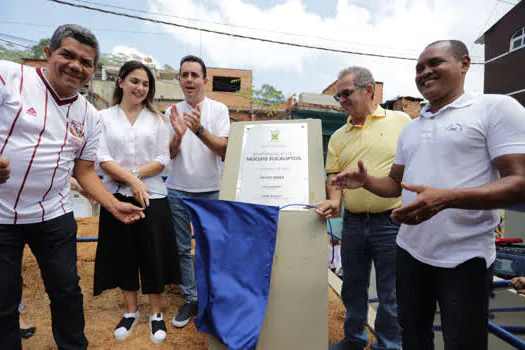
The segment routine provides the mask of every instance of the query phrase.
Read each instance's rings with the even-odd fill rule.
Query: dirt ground
[[[207,349],[207,335],[198,332],[193,322],[183,329],[175,329],[168,322],[183,302],[183,298],[178,286],[169,286],[166,293],[164,314],[168,329],[168,338],[161,346],[152,344],[149,337],[147,298],[139,293],[139,303],[142,312],[140,320],[131,337],[123,341],[118,342],[114,340],[113,335],[114,328],[122,316],[123,308],[122,296],[118,290],[108,291],[97,297],[93,297],[92,293],[94,262],[96,243],[78,243],[78,267],[80,278],[80,284],[84,294],[84,305],[86,321],[86,334],[90,343],[90,349],[148,349],[152,348],[161,349]],[[26,248],[23,261],[23,277],[24,281],[23,300],[26,308],[24,312],[26,319],[30,319],[37,327],[36,334],[31,338],[23,341],[23,349],[56,349],[52,334],[49,307],[49,300],[45,292],[36,260],[28,248]],[[339,297],[329,288],[329,323],[328,328],[330,345],[343,337],[343,324],[345,311]],[[97,236],[98,228],[98,217],[77,219],[79,230],[78,237],[90,237]]]

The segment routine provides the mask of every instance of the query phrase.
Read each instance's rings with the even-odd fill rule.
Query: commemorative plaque
[[[237,201],[268,205],[283,206],[290,204],[305,204],[309,202],[308,149],[308,123],[295,123],[293,124],[257,124],[244,126],[244,134],[242,144],[240,164],[235,196]],[[299,206],[286,207],[285,210],[305,210]]]

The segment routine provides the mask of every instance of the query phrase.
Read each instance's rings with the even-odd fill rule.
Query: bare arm
[[[345,170],[336,176],[332,178],[332,185],[340,189],[345,188],[354,189],[362,187],[375,194],[381,197],[399,197],[401,194],[401,183],[404,172],[404,165],[393,164],[390,171],[389,175],[385,177],[375,177],[368,174],[366,169],[362,160],[358,160],[358,169]]]
[[[390,198],[400,197],[402,191],[401,182],[403,178],[404,170],[404,165],[393,164],[390,171],[389,175],[385,177],[377,178],[379,177],[368,176],[366,181],[363,187],[369,191],[381,197]]]
[[[449,192],[450,197],[447,201],[447,208],[470,209],[495,209],[508,207],[516,204],[525,202],[525,154],[510,154],[495,158],[493,161],[494,166],[498,169],[500,175],[500,179],[478,187],[472,188],[452,190]]]
[[[226,158],[225,157],[227,147],[228,139],[227,137],[219,137],[214,135],[206,129],[203,129],[202,133],[198,137],[211,151],[217,155],[222,159]]]
[[[342,190],[333,185],[332,184],[332,179],[336,177],[336,174],[329,174],[326,183],[327,200],[313,204],[318,207],[316,210],[316,214],[322,216],[326,219],[337,217],[341,215],[341,210]]]
[[[75,162],[74,171],[76,179],[85,190],[91,196],[118,219],[126,223],[130,223],[138,220],[144,217],[144,214],[141,209],[130,204],[118,201],[105,187],[101,181],[94,167],[94,163],[95,162],[77,159]]]
[[[132,174],[132,172],[124,168],[117,163],[113,161],[108,161],[100,163],[100,167],[110,176],[117,181],[131,185],[138,179]],[[164,170],[164,166],[157,162],[153,161],[152,162],[143,164],[137,168],[142,178],[154,176],[160,173]]]
[[[206,129],[202,127],[202,131],[197,135],[198,130],[201,128],[201,120],[200,122],[201,113],[200,106],[197,106],[196,110],[195,110],[190,113],[184,112],[184,120],[188,128],[214,153],[222,159],[224,159],[226,153],[228,138],[224,137],[216,136]]]
[[[170,158],[173,159],[180,151],[180,147],[182,139],[182,137],[177,137],[176,135],[172,137],[169,144]]]
[[[115,206],[118,201],[105,187],[101,181],[94,167],[94,162],[77,159],[75,163],[74,171],[75,177],[84,190],[109,211]]]
[[[149,198],[147,186],[130,171],[113,161],[109,161],[105,162],[101,162],[100,166],[109,176],[118,181],[130,185],[134,198],[140,203],[143,208],[149,206]],[[142,165],[137,169],[142,177],[147,177],[159,174],[164,168],[164,166],[154,161]]]
[[[462,189],[440,189],[403,183],[402,187],[406,190],[417,193],[417,198],[406,205],[393,211],[393,217],[396,221],[408,224],[417,224],[430,218],[445,208],[489,210],[508,207],[525,201],[525,154],[510,154],[494,158],[493,163],[500,173],[500,179],[491,182],[481,186]]]

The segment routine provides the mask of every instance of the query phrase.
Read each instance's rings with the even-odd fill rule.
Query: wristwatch
[[[204,128],[203,127],[201,124],[195,133],[196,136],[197,134],[197,136],[201,134],[202,133]]]
[[[131,171],[133,175],[139,179],[141,179],[141,175],[139,170],[137,168],[133,168]]]

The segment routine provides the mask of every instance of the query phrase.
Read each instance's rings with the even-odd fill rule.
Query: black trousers
[[[453,268],[440,268],[425,264],[412,257],[409,253],[398,246],[397,251],[397,283],[398,317],[402,332],[402,345],[404,350],[423,350],[434,349],[434,334],[432,329],[437,303],[441,313],[441,322],[445,346],[446,350],[472,349],[483,350],[488,349],[488,309],[489,297],[492,287],[493,265],[487,269],[485,258],[473,258]]]
[[[59,349],[87,349],[88,342],[84,334],[84,325],[83,298],[79,283],[79,277],[77,271],[77,261],[76,238],[77,226],[72,213],[68,213],[57,218],[40,223],[32,224],[0,225],[0,349],[21,349],[21,341],[19,329],[19,316],[18,307],[22,294],[21,263],[25,242],[29,245],[39,264],[46,291],[49,297],[52,319],[52,329],[54,337]]]

